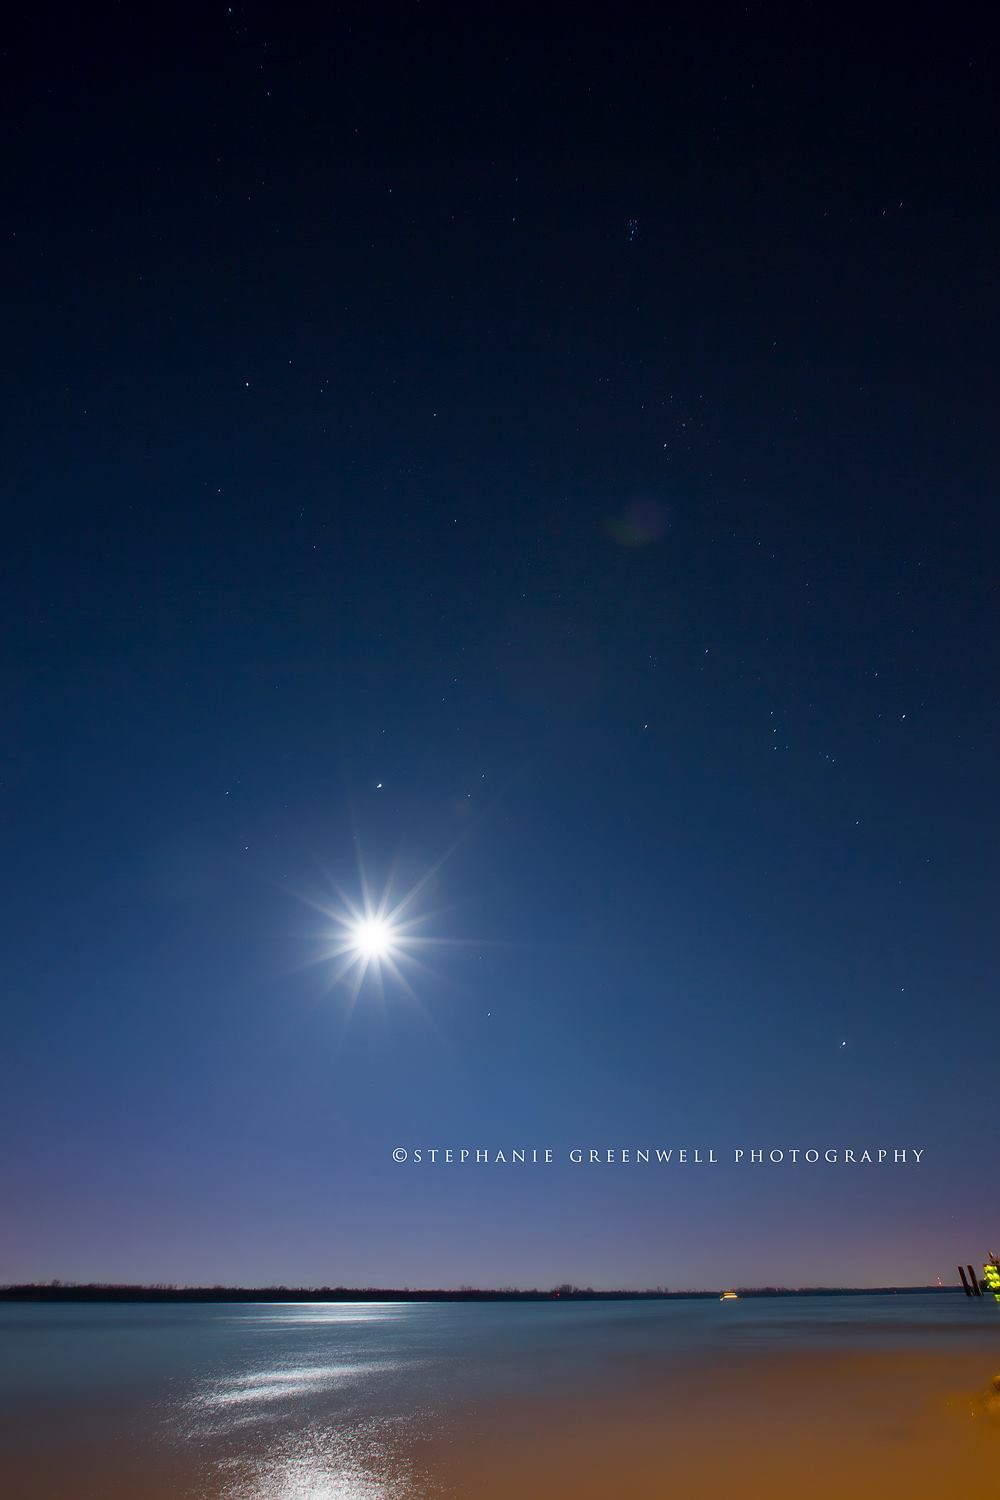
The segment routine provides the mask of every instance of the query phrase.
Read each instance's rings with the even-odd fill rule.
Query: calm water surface
[[[67,1481],[57,1478],[59,1445],[64,1444],[78,1473],[95,1464],[94,1493],[103,1489],[97,1471],[108,1453],[131,1454],[173,1476],[169,1494],[242,1496],[247,1500],[369,1500],[417,1493],[413,1454],[426,1434],[441,1434],[458,1411],[490,1408],[507,1400],[590,1399],[643,1369],[723,1368],[728,1362],[785,1353],[977,1351],[987,1372],[1000,1347],[1000,1308],[950,1294],[875,1297],[745,1299],[730,1305],[712,1301],[466,1304],[397,1304],[4,1305],[0,1310],[0,1399],[6,1412],[0,1473],[42,1475],[51,1464],[53,1493]],[[90,1494],[83,1473],[77,1494]],[[103,1492],[117,1494],[109,1477]]]

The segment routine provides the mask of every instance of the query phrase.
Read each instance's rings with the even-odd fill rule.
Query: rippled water
[[[137,1493],[135,1473],[145,1473],[141,1494],[226,1497],[230,1500],[381,1500],[435,1492],[427,1456],[469,1412],[490,1414],[509,1401],[591,1400],[655,1370],[659,1377],[788,1354],[970,1352],[988,1373],[997,1353],[1000,1309],[950,1294],[873,1297],[748,1299],[730,1305],[711,1301],[468,1304],[8,1305],[0,1308],[0,1395],[7,1413],[0,1475],[17,1476],[17,1495],[108,1496]]]

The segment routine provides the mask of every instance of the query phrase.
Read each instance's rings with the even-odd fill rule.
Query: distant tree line
[[[185,1286],[170,1283],[136,1284],[98,1283],[79,1284],[57,1281],[0,1287],[0,1302],[162,1302],[191,1303],[281,1302],[455,1302],[652,1300],[682,1298],[718,1298],[718,1290],[692,1289],[672,1291],[665,1287],[641,1290],[582,1288],[567,1282],[550,1289],[482,1288],[432,1289],[365,1287],[293,1287],[278,1285],[265,1287]],[[844,1295],[871,1295],[914,1292],[954,1292],[960,1288],[935,1286],[843,1288],[819,1287],[794,1288],[770,1286],[735,1288],[741,1297]]]

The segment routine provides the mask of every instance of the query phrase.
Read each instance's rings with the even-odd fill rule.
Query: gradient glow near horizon
[[[868,47],[810,85],[767,35],[738,19],[726,50],[695,13],[678,22],[691,45],[647,50],[626,36],[623,63],[608,69],[605,26],[576,17],[573,69],[560,70],[519,30],[455,68],[451,33],[388,48],[373,17],[326,13],[271,20],[259,78],[218,17],[206,19],[195,69],[188,35],[133,48],[138,11],[91,39],[86,70],[60,30],[11,83],[27,164],[7,195],[19,302],[8,325],[7,460],[17,480],[5,596],[5,1013],[0,1278],[310,1285],[685,1286],[932,1283],[1000,1239],[984,1176],[996,1060],[981,1027],[993,1004],[997,843],[993,407],[993,266],[996,208],[966,143],[992,138],[989,98],[929,51],[940,107],[927,114],[922,68],[884,69]],[[736,1150],[922,1149],[920,1165],[733,1164]],[[715,1148],[718,1164],[572,1164],[569,1151]],[[413,1163],[413,1151],[550,1149],[552,1164]],[[34,90],[52,76],[42,129]]]

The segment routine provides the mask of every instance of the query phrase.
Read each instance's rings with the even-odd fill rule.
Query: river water
[[[958,1295],[911,1295],[643,1302],[256,1304],[7,1304],[0,1306],[0,1490],[22,1500],[412,1500],[428,1496],[622,1500],[626,1497],[819,1496],[994,1497],[1000,1490],[1000,1420],[989,1382],[1000,1370],[1000,1306]]]

